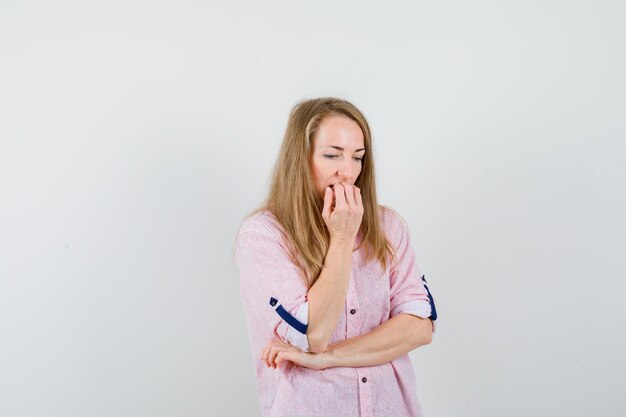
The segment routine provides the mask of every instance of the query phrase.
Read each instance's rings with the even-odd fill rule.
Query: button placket
[[[367,377],[368,373],[364,368],[357,368],[357,376],[359,383],[359,400],[361,412],[361,417],[373,417],[373,409],[371,389],[371,385],[368,381]]]
[[[359,306],[359,302],[356,290],[355,281],[354,282],[355,271],[353,270],[350,277],[349,286],[347,295],[345,309],[346,313],[347,333],[347,338],[356,337],[360,328],[360,322],[359,317],[355,315]]]

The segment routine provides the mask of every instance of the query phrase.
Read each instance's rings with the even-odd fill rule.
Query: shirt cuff
[[[285,337],[290,344],[298,348],[304,352],[309,352],[309,348],[308,339],[306,335],[298,331],[294,328],[288,324],[288,328]],[[308,301],[300,305],[294,315],[297,320],[304,324],[308,324]]]
[[[403,313],[410,314],[425,319],[430,317],[432,313],[431,305],[428,300],[412,300],[400,304],[393,308],[389,317],[393,317],[398,314]],[[431,319],[433,329],[433,333],[435,333],[436,321]]]

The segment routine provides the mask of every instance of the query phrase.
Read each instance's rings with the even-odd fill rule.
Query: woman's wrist
[[[337,237],[333,238],[331,237],[329,244],[329,249],[343,250],[352,251],[354,247],[356,241],[356,237]]]
[[[331,350],[327,350],[319,353],[317,354],[320,355],[320,361],[322,368],[320,369],[325,369],[330,368],[336,366],[334,363],[334,359],[332,355],[332,351]]]

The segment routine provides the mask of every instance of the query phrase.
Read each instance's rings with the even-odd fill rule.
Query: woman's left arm
[[[389,362],[421,346],[428,344],[432,341],[432,324],[431,320],[407,314],[398,314],[385,322],[368,333],[351,338],[332,344],[323,352],[325,367],[337,367],[342,366],[351,367],[374,366]]]
[[[428,344],[432,341],[432,323],[430,319],[426,319],[407,314],[398,314],[368,333],[340,341],[329,345],[325,351],[318,353],[306,353],[293,346],[276,339],[269,343],[263,351],[261,359],[269,367],[280,367],[281,362],[288,360],[297,365],[315,369],[322,369],[334,367],[353,367],[374,366],[387,363],[411,351],[420,346]]]

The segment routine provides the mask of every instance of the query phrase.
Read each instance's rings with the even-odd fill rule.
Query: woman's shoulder
[[[271,211],[265,209],[256,211],[246,216],[239,227],[238,235],[247,232],[254,232],[272,236],[279,239],[281,227]]]
[[[387,234],[392,235],[399,233],[407,227],[406,222],[402,216],[395,210],[387,206],[379,205],[379,214],[382,228],[384,229]]]

